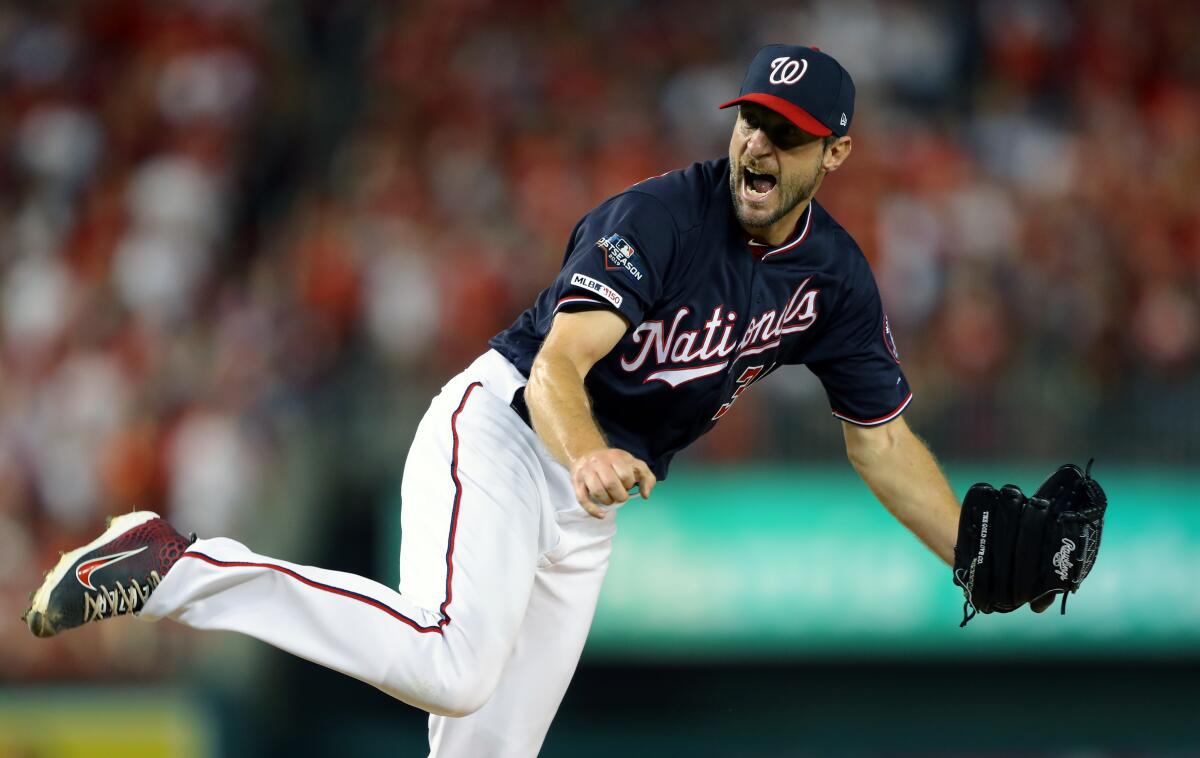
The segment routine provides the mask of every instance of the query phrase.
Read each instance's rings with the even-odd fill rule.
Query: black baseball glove
[[[964,616],[962,627],[977,613],[1010,612],[1027,603],[1039,613],[1051,604],[1056,594],[1062,592],[1062,611],[1065,615],[1067,593],[1076,591],[1094,564],[1098,552],[1107,502],[1104,491],[1090,475],[1091,461],[1085,472],[1071,464],[1061,466],[1029,498],[1015,485],[1006,485],[999,490],[983,482],[970,487],[963,504],[955,549],[954,582],[965,591]]]

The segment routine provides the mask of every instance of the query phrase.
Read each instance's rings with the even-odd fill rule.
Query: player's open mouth
[[[743,169],[743,194],[748,200],[759,201],[766,199],[774,190],[777,185],[777,178],[771,174],[757,173],[748,169]]]

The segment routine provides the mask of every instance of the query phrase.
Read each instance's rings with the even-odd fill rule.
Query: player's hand
[[[582,455],[573,462],[571,468],[571,479],[578,502],[593,517],[604,518],[606,510],[602,507],[626,502],[630,496],[630,490],[636,486],[642,499],[648,499],[657,480],[645,462],[623,450],[614,448],[602,448]]]

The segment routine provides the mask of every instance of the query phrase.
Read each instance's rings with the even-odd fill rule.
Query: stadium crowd
[[[104,517],[136,506],[160,510],[189,532],[247,534],[306,498],[323,514],[390,504],[409,436],[430,395],[520,311],[555,272],[577,217],[602,199],[647,176],[724,153],[732,116],[714,107],[736,92],[745,63],[758,45],[778,39],[816,44],[840,58],[858,83],[853,156],[817,197],[859,241],[875,268],[916,398],[910,420],[944,458],[1084,457],[1092,451],[1131,460],[1193,460],[1200,452],[1200,107],[1199,6],[1162,1],[917,3],[847,0],[762,4],[753,15],[730,3],[453,0],[407,3],[234,0],[97,0],[6,3],[0,10],[0,334],[0,667],[12,680],[84,675],[133,676],[160,668],[179,636],[121,631],[48,645],[31,639],[15,615],[58,552],[90,538]],[[799,371],[755,388],[690,460],[838,457],[838,428],[812,378]]]

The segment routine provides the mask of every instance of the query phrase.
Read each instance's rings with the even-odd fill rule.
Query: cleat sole
[[[55,567],[46,573],[42,585],[34,592],[30,608],[26,611],[25,620],[31,632],[36,636],[44,638],[52,636],[58,632],[58,619],[52,618],[48,612],[48,605],[51,593],[72,565],[85,554],[114,539],[121,534],[144,523],[159,518],[158,514],[148,511],[139,511],[108,519],[105,531],[90,543],[62,555]]]

